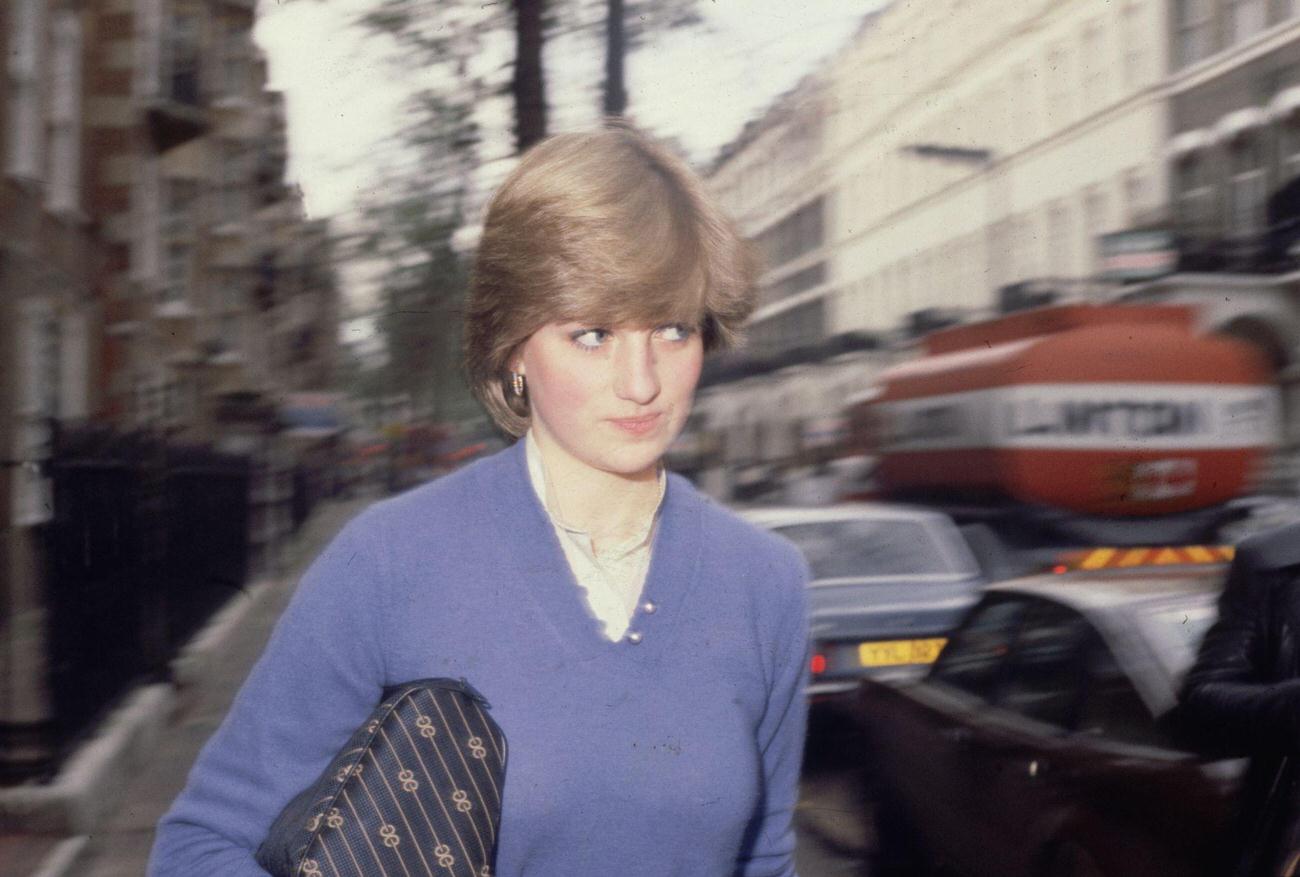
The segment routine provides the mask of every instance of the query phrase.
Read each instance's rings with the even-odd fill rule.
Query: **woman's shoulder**
[[[743,514],[712,499],[681,479],[693,494],[701,509],[701,522],[706,540],[705,551],[731,565],[752,569],[756,567],[785,572],[779,579],[786,582],[793,581],[801,586],[807,577],[807,568],[803,556],[791,542],[745,518]]]
[[[494,492],[493,483],[501,479],[503,464],[510,464],[501,456],[509,450],[476,461],[426,483],[374,503],[356,516],[346,528],[350,537],[365,543],[381,541],[391,544],[425,544],[427,539],[458,532],[461,537],[474,527],[478,510],[486,506],[485,499]]]
[[[498,492],[505,482],[514,480],[518,466],[516,450],[513,446],[462,466],[448,473],[380,501],[372,507],[376,515],[389,520],[418,515],[449,506],[456,507],[471,499]]]

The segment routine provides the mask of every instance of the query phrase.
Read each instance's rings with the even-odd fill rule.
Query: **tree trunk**
[[[603,98],[603,113],[607,118],[625,115],[628,100],[625,82],[624,64],[626,51],[626,45],[624,29],[624,0],[607,0],[605,78]]]
[[[545,0],[515,0],[516,24],[516,56],[511,89],[515,103],[515,130],[517,150],[521,153],[545,137],[547,129],[547,113],[542,55],[544,37],[543,20]]]

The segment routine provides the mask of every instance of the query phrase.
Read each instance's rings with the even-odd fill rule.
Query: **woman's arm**
[[[1267,632],[1275,620],[1268,615],[1285,607],[1285,601],[1270,599],[1273,591],[1297,586],[1275,579],[1288,573],[1260,565],[1254,548],[1249,541],[1238,548],[1219,606],[1219,617],[1203,639],[1195,663],[1187,675],[1173,728],[1186,736],[1193,745],[1225,756],[1295,751],[1300,734],[1300,679],[1275,680],[1270,662],[1276,660],[1269,647]]]
[[[793,877],[795,842],[793,816],[799,793],[799,782],[806,727],[807,705],[804,690],[807,683],[808,651],[806,592],[809,575],[806,564],[794,548],[789,548],[789,567],[782,579],[789,583],[783,592],[787,603],[780,608],[779,632],[774,647],[774,665],[765,713],[759,725],[757,737],[763,768],[761,810],[746,835],[746,847],[737,863],[736,877]]]
[[[291,798],[311,783],[379,701],[386,678],[381,644],[384,616],[380,602],[385,587],[376,560],[377,528],[354,522],[326,548],[307,571],[267,645],[223,721],[198,758],[184,790],[159,825],[148,872],[151,877],[204,874],[232,877],[265,877],[253,857],[275,817]]]

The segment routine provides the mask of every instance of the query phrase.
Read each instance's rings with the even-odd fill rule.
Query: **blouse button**
[[[627,633],[627,638],[628,642],[634,645],[642,643],[643,637],[641,632],[633,630]]]
[[[642,605],[642,611],[646,614],[654,614],[657,610],[657,606],[654,602],[647,600]]]

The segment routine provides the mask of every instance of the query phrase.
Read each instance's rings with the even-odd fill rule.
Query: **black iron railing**
[[[57,746],[65,746],[89,729],[106,708],[138,680],[165,677],[167,662],[200,625],[244,584],[248,568],[250,462],[245,458],[220,454],[201,448],[177,447],[149,437],[84,431],[58,435],[52,467],[55,518],[47,527],[49,669]]]

